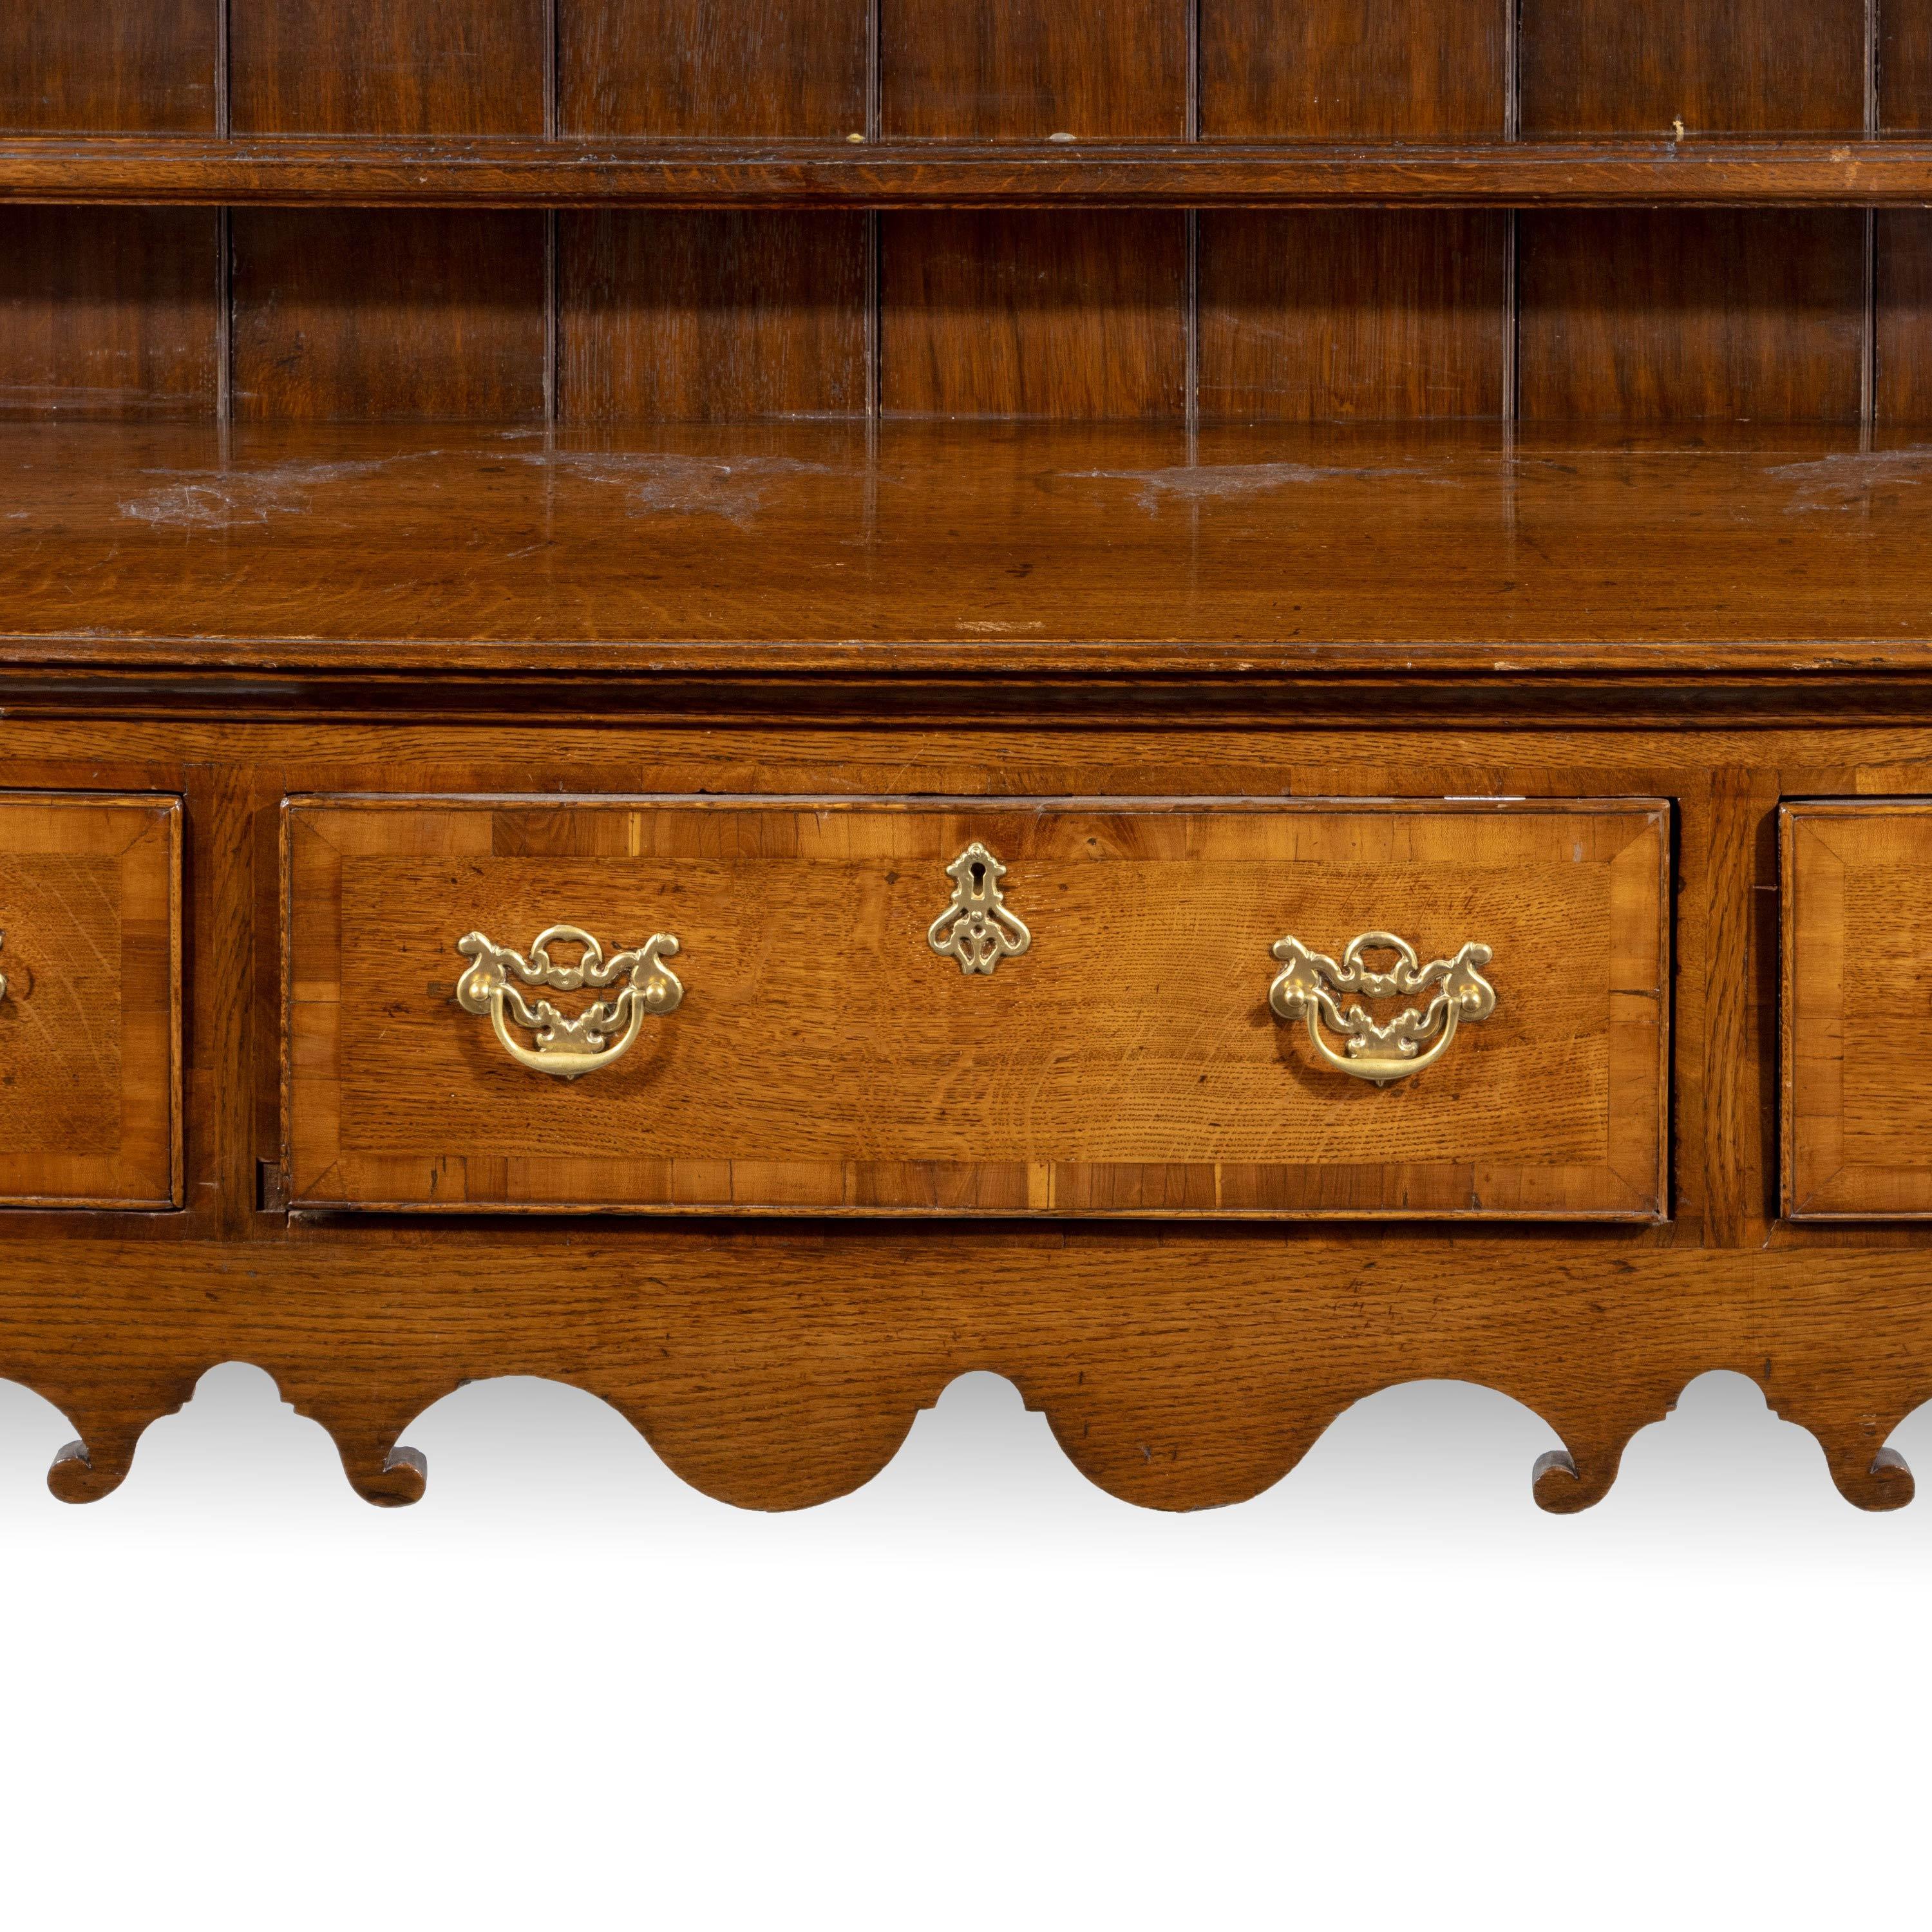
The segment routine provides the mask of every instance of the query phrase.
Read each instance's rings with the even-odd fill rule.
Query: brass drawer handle
[[[1339,962],[1312,951],[1292,935],[1281,939],[1270,950],[1284,968],[1270,987],[1270,1007],[1283,1020],[1304,1019],[1313,1050],[1324,1065],[1358,1078],[1383,1085],[1424,1070],[1440,1058],[1454,1039],[1460,1020],[1481,1021],[1495,1010],[1496,992],[1479,972],[1493,957],[1490,947],[1471,941],[1452,957],[1420,967],[1414,949],[1393,934],[1376,932],[1360,934],[1349,943]],[[1373,1000],[1413,995],[1432,988],[1432,994],[1424,1007],[1406,1009],[1383,1027],[1358,1004],[1343,1011],[1334,995],[1358,993]],[[1377,973],[1362,962],[1364,952],[1392,952],[1399,956],[1392,970]],[[1346,1053],[1334,1052],[1321,1032],[1322,1022],[1346,1041]]]
[[[456,999],[466,1012],[490,1016],[497,1038],[514,1060],[529,1069],[569,1081],[607,1066],[622,1058],[635,1041],[646,1012],[665,1016],[679,1007],[684,988],[663,960],[680,950],[675,935],[655,934],[642,947],[604,957],[600,942],[580,928],[557,924],[538,934],[528,958],[474,931],[457,942],[457,950],[472,961],[457,984]],[[626,980],[613,999],[596,1000],[573,1020],[544,999],[532,1009],[514,981],[561,992],[608,988],[620,979]],[[547,948],[558,940],[581,946],[581,958],[576,965],[554,965]],[[509,1032],[507,1018],[535,1035],[535,1049],[523,1046]]]

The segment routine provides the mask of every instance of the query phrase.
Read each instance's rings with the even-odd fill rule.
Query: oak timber
[[[1856,429],[1703,426],[1682,434],[1450,426],[1203,429],[1192,442],[1178,426],[902,424],[784,424],[546,433],[540,426],[268,425],[218,435],[212,425],[0,424],[0,654],[8,665],[308,667],[629,669],[793,668],[885,658],[908,669],[1259,668],[1329,662],[1397,669],[1449,663],[1532,672],[1611,664],[1909,668],[1932,664],[1932,449],[1912,440],[1864,450]]]
[[[1932,196],[1932,145],[1914,140],[1743,140],[1720,134],[1676,142],[1651,138],[1591,141],[1081,142],[1071,147],[1038,143],[772,139],[711,140],[290,139],[0,137],[0,201],[64,204],[586,208],[612,204],[688,207],[1288,206],[1923,206]]]
[[[181,806],[172,798],[0,790],[0,1206],[44,1205],[157,1209],[181,1202]]]
[[[989,799],[935,808],[863,800],[337,798],[295,800],[286,826],[288,1190],[296,1208],[511,1208],[1548,1220],[1660,1218],[1668,1033],[1667,808],[1654,800],[1370,806],[1310,801]],[[473,930],[518,949],[557,922],[590,929],[610,952],[671,932],[685,999],[620,1061],[569,1084],[532,1075],[454,1003],[458,940]],[[1284,934],[1336,956],[1360,931],[1399,928],[1426,961],[1478,941],[1494,953],[1497,1011],[1460,1029],[1441,1065],[1376,1090],[1325,1068],[1267,1004]],[[969,976],[927,940],[953,889],[944,868],[976,841],[1005,866],[1006,904],[1032,934],[1028,951]]]

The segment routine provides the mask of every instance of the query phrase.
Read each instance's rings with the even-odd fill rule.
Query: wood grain
[[[470,212],[454,221],[420,213],[250,211],[237,214],[233,224],[233,399],[238,420],[401,421],[470,418],[511,423],[542,421],[545,411],[545,252],[542,219],[527,214]]]
[[[1924,946],[1932,924],[1932,814],[1924,801],[1822,801],[1786,804],[1780,814],[1786,907],[1783,1015],[1786,1211],[1793,1220],[1932,1216],[1932,1162],[1924,1153],[1932,1122],[1932,1082],[1918,1075],[1914,1042],[1924,1022]]]
[[[1862,218],[1848,212],[1674,212],[1522,217],[1520,232],[1520,410],[1524,418],[1684,422],[1718,420],[1856,423],[1861,413],[1864,235]]]
[[[1490,214],[1375,212],[1210,214],[1201,220],[1198,243],[1199,410],[1204,418],[1256,421],[1501,417],[1504,394],[1508,218]]]
[[[1538,1469],[1539,1502],[1580,1508],[1610,1486],[1623,1443],[1706,1368],[1736,1369],[1820,1439],[1840,1490],[1866,1508],[1897,1507],[1912,1486],[1885,1438],[1932,1389],[1926,1269],[1911,1231],[1786,1228],[1718,1247],[1697,1225],[1596,1230],[1153,1228],[1077,1240],[999,1223],[693,1224],[439,1221],[434,1230],[254,1210],[252,1190],[220,1240],[218,1197],[274,1138],[226,1144],[257,1117],[245,1108],[212,1115],[193,1144],[189,1211],[143,1222],[0,1216],[0,1370],[60,1403],[87,1446],[50,1479],[70,1499],[105,1494],[124,1475],[140,1432],[217,1360],[257,1360],[334,1434],[358,1490],[392,1503],[422,1492],[420,1462],[397,1454],[411,1418],[467,1376],[544,1373],[594,1390],[648,1430],[680,1472],[713,1493],[764,1507],[792,1507],[849,1490],[889,1458],[919,1406],[968,1366],[1012,1375],[1090,1476],[1136,1501],[1175,1508],[1233,1500],[1278,1478],[1343,1406],[1393,1380],[1441,1375],[1485,1382],[1534,1406],[1562,1436],[1570,1464]],[[36,785],[75,772],[184,778],[200,877],[220,881],[197,911],[197,954],[231,962],[258,917],[257,974],[268,970],[278,915],[219,855],[234,843],[232,800],[272,824],[284,791],[324,783],[382,792],[430,783],[452,790],[746,788],[790,796],[890,788],[908,799],[974,784],[1088,797],[1184,789],[1219,795],[1582,791],[1700,797],[1718,771],[1751,766],[1795,794],[1932,792],[1932,727],[1774,722],[1714,679],[1692,684],[1673,715],[1642,729],[1609,696],[1584,724],[1432,728],[1183,718],[1123,731],[1074,710],[963,734],[957,716],[920,727],[746,713],[711,728],[518,712],[488,727],[391,713],[278,721],[260,680],[212,716],[35,716],[10,704],[0,734],[14,773]],[[246,991],[223,965],[205,975],[195,1036],[198,1083],[274,1090],[274,1035],[208,1023]],[[1694,1092],[1719,1044],[1701,1021],[1707,891],[1681,898],[1677,1078]],[[1681,826],[1686,881],[1710,876],[1708,812]],[[1701,1136],[1677,1154],[1684,1192],[1703,1199]],[[1746,968],[1775,998],[1774,947]]]
[[[180,807],[173,800],[0,793],[0,1204],[163,1208],[179,1204]]]
[[[1932,370],[1928,369],[1923,350],[1932,321],[1932,217],[1922,212],[1885,211],[1876,217],[1874,269],[1874,416],[1876,424],[1905,428],[1932,421]]]
[[[866,364],[869,256],[864,218],[839,214],[663,214],[630,212],[564,216],[560,224],[560,296],[559,418],[566,423],[744,421],[776,417],[864,416],[870,400]]]
[[[1880,9],[1877,118],[1879,128],[1887,134],[1921,133],[1932,128],[1932,6],[1925,0],[1884,0]]]
[[[781,138],[647,142],[610,137],[454,140],[252,136],[244,140],[0,138],[0,200],[76,206],[94,203],[382,206],[967,207],[1574,206],[1693,205],[1920,206],[1932,199],[1932,145],[1911,140],[1709,140],[1694,144],[1640,139],[1234,143],[1158,142],[1023,145],[1011,141],[908,140],[856,144]]]
[[[1035,214],[893,215],[881,220],[880,394],[886,412],[910,416],[1036,417],[1096,420],[1182,417],[1185,412],[1186,240],[1183,218],[1173,214],[1055,218]]]
[[[668,139],[792,136],[830,141],[866,132],[868,10],[864,0],[739,0],[724,8],[694,0],[569,0],[557,10],[560,126],[566,134]]]
[[[358,1492],[392,1504],[423,1492],[410,1419],[477,1375],[551,1375],[610,1400],[694,1483],[746,1504],[796,1506],[864,1481],[954,1374],[1007,1373],[1094,1480],[1164,1508],[1232,1501],[1276,1480],[1349,1402],[1412,1376],[1479,1379],[1534,1406],[1564,1444],[1532,1478],[1547,1508],[1603,1496],[1628,1437],[1707,1368],[1748,1374],[1864,1508],[1912,1495],[1887,1435],[1932,1391],[1927,1101],[1916,1075],[1932,791],[1932,466],[1916,434],[1932,180],[1920,1],[1528,0],[1513,103],[1508,8],[1452,0],[890,4],[505,1],[236,0],[230,140],[212,6],[58,0],[0,28],[1,200],[49,208],[0,230],[0,380],[36,419],[0,428],[0,749],[20,836],[0,836],[0,1187],[32,1190],[0,1215],[0,1370],[63,1406],[82,1441],[50,1477],[70,1500],[111,1491],[142,1432],[218,1360],[256,1360],[334,1436]],[[1335,1095],[1261,1006],[1288,891],[1333,946],[1368,922],[1496,929],[1499,1010],[1413,1084]],[[676,926],[689,998],[628,1062],[570,1088],[516,1069],[446,994],[478,898],[522,940],[553,916]],[[1034,948],[970,982],[924,946],[949,850],[972,832],[996,842]],[[372,847],[299,845],[288,945],[278,838],[287,798],[362,796]],[[292,1215],[283,1142],[284,970],[302,989],[287,1097],[305,1199]],[[116,859],[65,829],[164,813]]]
[[[146,421],[214,415],[218,393],[218,224],[209,211],[102,209],[82,212],[20,208],[0,211],[0,413]]]
[[[378,1504],[419,1498],[428,1466],[401,1445],[416,1418],[478,1375],[535,1375],[590,1390],[632,1422],[686,1482],[744,1508],[795,1509],[849,1493],[879,1472],[954,1377],[975,1369],[1007,1375],[1089,1480],[1138,1505],[1180,1510],[1241,1502],[1281,1480],[1343,1409],[1396,1382],[1447,1377],[1496,1388],[1544,1418],[1565,1444],[1560,1462],[1536,1466],[1534,1493],[1546,1509],[1576,1511],[1608,1492],[1630,1437],[1664,1418],[1688,1382],[1712,1368],[1742,1374],[1822,1445],[1826,1472],[1850,1500],[1880,1510],[1910,1501],[1912,1478],[1883,1442],[1927,1392],[1924,1318],[1932,1273],[1914,1252],[1815,1256],[1616,1250],[1580,1266],[1573,1246],[1460,1236],[1455,1242],[1319,1244],[1269,1230],[1165,1232],[1160,1240],[1065,1242],[970,1228],[810,1229],[748,1240],[660,1226],[545,1242],[513,1230],[316,1229],[300,1242],[254,1244],[241,1280],[230,1246],[97,1238],[65,1244],[58,1284],[31,1272],[26,1244],[0,1254],[0,1369],[59,1406],[83,1438],[86,1456],[57,1462],[49,1481],[66,1500],[93,1500],[124,1478],[143,1428],[184,1403],[208,1365],[238,1358],[262,1366],[289,1403],[328,1430],[355,1489]]]
[[[40,3],[13,4],[0,14],[0,129],[43,134],[71,132],[212,134],[215,130],[220,0],[40,0]]]
[[[1520,22],[1523,133],[1532,136],[1606,133],[1669,134],[1677,121],[1691,138],[1730,133],[1857,132],[1864,127],[1864,0],[1523,0]]]
[[[883,0],[880,15],[881,130],[886,138],[1045,140],[1060,134],[1084,141],[1135,138],[1184,139],[1188,134],[1186,0],[1092,0],[1074,8],[1051,0]]]
[[[207,426],[0,425],[0,488],[10,515],[0,556],[0,663],[155,677],[168,667],[364,676],[404,668],[432,674],[439,706],[507,701],[520,679],[596,679],[548,701],[604,710],[670,676],[975,680],[982,706],[1018,700],[1016,676],[1072,681],[1096,704],[1129,702],[1122,677],[1221,679],[1225,701],[1288,704],[1294,681],[1313,674],[1508,680],[1640,671],[1650,678],[1778,670],[1810,681],[1804,714],[1862,702],[1848,677],[1932,664],[1932,459],[1912,448],[1860,452],[1855,429],[1713,425],[1628,446],[1622,434],[1526,425],[1508,448],[1492,424],[1203,428],[1191,449],[1181,424],[887,422],[869,440],[863,425],[834,422],[506,436],[492,427],[242,426],[224,443]],[[1182,707],[1202,694],[1142,682],[1130,704]],[[1006,364],[992,398],[1010,407],[1031,371]],[[1091,339],[1054,319],[1025,340]],[[1449,702],[1440,682],[1419,688],[1425,703]]]
[[[1769,850],[1780,775],[1760,770],[1721,766],[1712,773],[1707,794],[1688,808],[1706,816],[1700,842],[1706,862],[1697,885],[1706,896],[1702,968],[1706,980],[1701,1015],[1704,1031],[1694,1100],[1704,1144],[1702,1214],[1708,1238],[1730,1246],[1762,1238],[1774,1209],[1769,1172],[1774,1105],[1765,1074],[1775,1024],[1767,961],[1774,938],[1762,925],[1774,874],[1774,855]]]
[[[1254,0],[1202,0],[1199,14],[1202,135],[1205,140],[1325,140],[1353,141],[1503,136],[1508,87],[1506,10],[1492,0],[1327,0],[1287,10]]]
[[[229,0],[231,112],[237,134],[542,135],[545,130],[546,12],[542,0]]]
[[[1248,805],[1215,812],[1120,803],[1089,811],[999,800],[941,812],[850,804],[477,804],[298,803],[290,818],[289,1198],[297,1206],[540,1207],[952,1212],[1659,1218],[1662,1196],[1665,855],[1662,806],[1407,810]],[[1498,1014],[1463,1033],[1439,1068],[1383,1089],[1330,1073],[1266,1008],[1273,941],[1292,929],[1323,952],[1397,919],[1428,958],[1480,938],[1497,953]],[[620,1064],[567,1090],[519,1066],[454,1001],[457,939],[474,928],[518,949],[556,922],[586,926],[614,949],[675,930],[686,1001]],[[944,868],[978,838],[1009,866],[1008,902],[1035,929],[1032,950],[982,979],[934,954],[926,934],[952,892]],[[1574,964],[1560,976],[1522,968],[1573,948]]]

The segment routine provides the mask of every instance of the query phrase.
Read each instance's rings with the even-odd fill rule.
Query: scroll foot
[[[292,1376],[284,1376],[279,1384],[297,1412],[320,1424],[335,1445],[350,1485],[362,1499],[378,1508],[405,1507],[420,1501],[426,1489],[428,1462],[424,1454],[400,1440],[404,1431],[452,1386],[427,1382],[394,1390],[385,1389],[380,1404],[334,1385],[318,1392],[303,1386]]]
[[[98,1433],[91,1438],[72,1440],[58,1451],[47,1474],[48,1489],[58,1501],[76,1504],[99,1501],[116,1490],[130,1472],[136,1437]]]
[[[1620,1448],[1584,1455],[1580,1462],[1567,1448],[1552,1450],[1539,1456],[1532,1469],[1532,1492],[1538,1506],[1552,1514],[1576,1514],[1601,1501],[1614,1482],[1621,1461]]]
[[[1827,1450],[1828,1466],[1835,1485],[1846,1499],[1860,1508],[1871,1511],[1887,1511],[1903,1508],[1914,1498],[1916,1484],[1908,1464],[1895,1450],[1882,1447],[1868,1459],[1862,1446],[1843,1456]]]
[[[382,1456],[353,1456],[346,1444],[341,1448],[344,1467],[351,1485],[365,1501],[380,1508],[405,1507],[420,1501],[426,1489],[428,1463],[424,1454],[406,1444],[399,1444]]]

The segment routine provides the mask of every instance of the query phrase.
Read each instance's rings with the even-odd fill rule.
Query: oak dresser
[[[594,1391],[706,1492],[758,1508],[807,1504],[866,1481],[962,1372],[1008,1376],[1096,1483],[1166,1508],[1235,1501],[1276,1481],[1350,1402],[1406,1378],[1465,1378],[1521,1400],[1561,1436],[1533,1484],[1554,1510],[1602,1497],[1628,1440],[1704,1370],[1737,1370],[1816,1437],[1845,1496],[1883,1509],[1913,1486],[1887,1438],[1932,1385],[1932,0],[43,0],[0,22],[0,1368],[72,1418],[54,1491],[98,1498],[212,1364],[248,1360],[333,1436],[356,1490],[391,1504],[423,1492],[411,1420],[467,1380],[535,1374]]]

